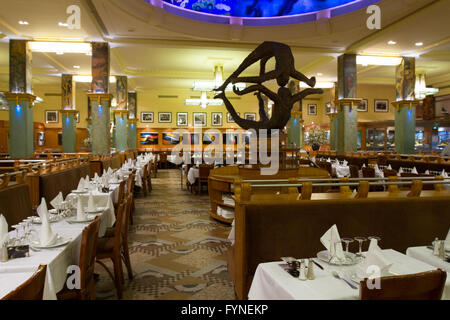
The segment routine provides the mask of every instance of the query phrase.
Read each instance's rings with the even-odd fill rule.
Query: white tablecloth
[[[427,248],[426,246],[421,246],[423,247],[412,247],[407,249],[406,253],[407,255],[416,259],[424,262],[437,268],[440,268],[450,273],[450,263],[443,260],[436,256],[434,256],[432,250]],[[447,276],[450,277],[450,274]]]
[[[256,271],[248,296],[249,300],[330,300],[359,299],[359,290],[353,289],[346,283],[342,280],[336,279],[331,275],[331,270],[350,272],[356,267],[352,266],[341,267],[331,266],[322,261],[318,262],[326,269],[322,270],[314,265],[315,280],[302,281],[293,277],[280,266],[283,262],[278,262],[274,262],[259,264]],[[385,255],[393,264],[390,269],[393,273],[400,274],[409,274],[422,272],[436,269],[435,267],[393,250],[389,249],[383,251]],[[448,276],[442,299],[450,299],[450,279]]]
[[[350,177],[350,170],[349,166],[345,166],[334,164],[336,163],[332,163],[332,168],[333,174],[337,176],[338,178],[349,177]]]
[[[195,167],[191,167],[188,172],[187,178],[189,183],[192,184],[194,184],[199,176],[199,169]]]
[[[37,252],[30,250],[30,257],[14,259],[0,264],[0,294],[0,298],[13,290],[22,283],[27,274],[32,275],[38,268],[42,264],[46,264],[47,268],[43,299],[46,300],[56,300],[56,293],[60,291],[64,287],[67,275],[67,268],[71,265],[78,265],[82,234],[83,230],[89,223],[71,224],[64,220],[56,223],[52,223],[51,227],[53,231],[64,238],[72,239],[66,246],[49,249],[43,249]],[[103,236],[106,227],[112,227],[115,221],[110,219],[108,209],[101,214],[101,226],[104,225]],[[33,229],[39,233],[41,225],[33,225]],[[7,282],[1,281],[4,277],[8,278]],[[11,238],[16,234],[12,231]]]

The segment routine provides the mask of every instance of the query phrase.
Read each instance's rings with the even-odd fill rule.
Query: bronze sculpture
[[[276,42],[265,42],[260,45],[245,59],[234,73],[218,88],[214,91],[222,91],[214,98],[219,98],[223,100],[226,107],[236,123],[244,129],[283,129],[289,120],[294,103],[311,94],[318,94],[323,93],[323,89],[312,88],[315,84],[315,78],[308,78],[304,75],[295,69],[294,58],[290,47],[284,44]],[[260,121],[253,121],[240,118],[225,94],[225,89],[230,83],[234,84],[239,82],[256,83],[241,91],[234,86],[233,91],[238,95],[243,95],[255,91],[259,101]],[[295,94],[285,87],[288,83],[291,76],[292,77],[307,84],[311,87]],[[260,75],[253,77],[241,77],[239,76],[246,68],[260,60]],[[264,107],[261,96],[261,92],[274,102],[272,113],[272,117],[268,119],[264,111]],[[261,83],[274,79],[276,79],[279,88],[277,93],[270,90]],[[275,58],[275,70],[266,73],[265,69],[267,61],[272,57]]]

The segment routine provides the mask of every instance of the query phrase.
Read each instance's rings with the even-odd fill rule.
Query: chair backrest
[[[159,154],[159,161],[162,162],[167,162],[167,153],[165,152],[163,152]]]
[[[316,161],[316,163],[319,167],[328,171],[330,175],[331,177],[332,175],[332,167],[331,163],[324,161]]]
[[[143,180],[146,180],[147,179],[148,171],[147,166],[148,168],[148,164],[146,164],[145,166],[144,164],[143,171]]]
[[[152,162],[149,162],[147,165],[147,178],[151,178],[152,164]]]
[[[118,196],[118,203],[121,203],[123,201],[124,197],[124,191],[126,180],[122,180],[120,183],[119,187]]]
[[[446,278],[446,272],[439,269],[431,271],[414,274],[396,276],[384,277],[380,278],[380,289],[369,289],[367,286],[367,281],[360,281],[360,299],[363,300],[440,300],[444,289]]]
[[[211,170],[214,168],[214,165],[204,164],[200,164],[199,167],[199,178],[202,179],[207,179]]]
[[[133,194],[134,187],[135,181],[135,172],[131,173],[127,181],[127,197],[129,194]]]
[[[124,208],[124,212],[122,222],[122,227],[121,225],[122,231],[122,238],[124,242],[127,241],[128,241],[128,234],[130,218],[132,203],[132,199],[133,201],[132,195],[128,195],[127,199],[123,200],[126,201],[126,208]]]
[[[354,165],[349,165],[350,174],[351,178],[359,178],[359,170],[358,166]]]
[[[98,235],[100,224],[100,217],[96,217],[94,221],[90,224],[83,230],[82,237],[80,253],[79,264],[81,276],[81,288],[80,288],[82,299],[87,297],[89,294],[89,286],[93,279],[96,254],[98,239]]]
[[[122,201],[118,206],[116,220],[114,236],[114,250],[115,250],[120,252],[122,237],[124,218],[126,217],[126,213],[127,207],[126,201]]]
[[[363,167],[362,169],[362,173],[364,178],[375,178],[375,169],[371,167]]]
[[[397,176],[397,172],[398,171],[389,169],[385,169],[383,170],[384,176],[384,177]]]
[[[2,298],[2,300],[43,300],[43,294],[45,283],[47,265],[40,265],[37,271],[33,275],[33,276],[13,291],[9,293],[9,294]]]

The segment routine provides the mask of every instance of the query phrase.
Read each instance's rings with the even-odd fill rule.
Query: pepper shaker
[[[299,276],[299,280],[305,281],[306,279],[307,281],[306,271],[305,260],[301,260],[300,272]]]
[[[442,240],[440,242],[439,254],[439,258],[443,259],[444,261],[445,257],[445,242],[446,241]]]
[[[1,263],[2,262],[7,262],[8,260],[8,255],[7,246],[6,242],[5,242],[2,247]]]
[[[314,272],[313,268],[314,268],[312,259],[309,259],[307,275],[307,279],[310,280],[314,280],[315,278]]]
[[[439,256],[439,249],[440,243],[437,237],[436,237],[434,242],[433,240],[433,255],[438,256]]]

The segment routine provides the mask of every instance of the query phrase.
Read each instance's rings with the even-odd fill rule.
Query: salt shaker
[[[305,261],[303,260],[302,259],[300,269],[299,280],[302,280],[303,281],[307,280],[306,271]]]
[[[1,258],[1,262],[7,262],[8,260],[8,255],[7,246],[6,242],[5,242],[2,247]]]
[[[440,243],[437,237],[436,237],[434,242],[433,240],[433,255],[438,256],[439,256],[439,249]]]
[[[446,241],[442,240],[440,242],[439,254],[439,258],[444,259],[445,259],[445,242]]]
[[[314,280],[315,278],[313,267],[313,263],[312,259],[309,259],[307,275],[307,279],[310,280]]]

